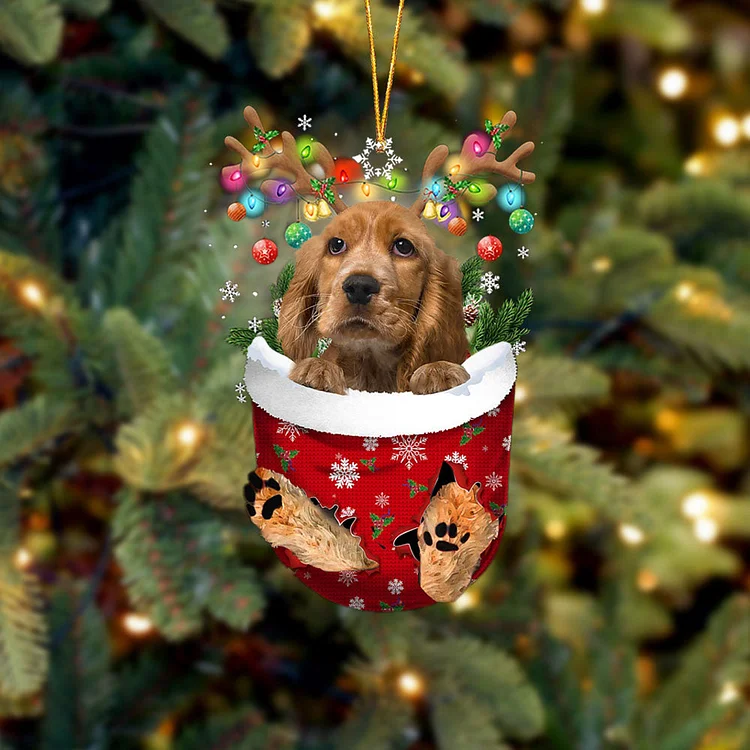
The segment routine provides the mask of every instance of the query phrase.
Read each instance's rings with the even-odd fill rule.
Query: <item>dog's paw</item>
[[[464,383],[469,379],[469,374],[461,365],[445,361],[439,361],[423,365],[414,372],[410,380],[410,389],[413,393],[421,395],[431,394],[448,390]]]
[[[290,374],[290,379],[299,384],[318,390],[342,395],[346,394],[347,386],[343,371],[337,364],[316,358],[308,358],[296,363]]]

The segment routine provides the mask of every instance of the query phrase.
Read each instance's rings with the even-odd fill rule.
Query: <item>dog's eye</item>
[[[395,255],[402,257],[408,257],[415,254],[415,247],[408,239],[400,238],[393,243],[392,250]]]
[[[329,240],[328,245],[329,252],[334,255],[340,254],[346,250],[346,244],[344,240],[338,237],[334,237]]]

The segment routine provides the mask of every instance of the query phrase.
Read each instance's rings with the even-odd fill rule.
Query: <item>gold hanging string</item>
[[[390,99],[396,63],[399,38],[403,16],[405,0],[399,0],[399,5],[393,40],[392,50],[383,109],[381,115],[376,57],[370,0],[364,0],[368,33],[370,49],[370,55],[372,75],[376,126],[376,141],[379,147],[383,149],[385,142],[385,136]]]

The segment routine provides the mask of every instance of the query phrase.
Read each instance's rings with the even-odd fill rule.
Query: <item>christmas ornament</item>
[[[472,327],[476,322],[480,313],[480,305],[481,299],[477,297],[472,296],[466,299],[463,310],[464,323],[466,327]]]
[[[466,233],[467,229],[467,222],[461,217],[456,217],[451,220],[448,225],[448,230],[456,236],[462,236]]]
[[[238,202],[234,202],[228,207],[227,212],[228,217],[233,221],[241,221],[246,215],[246,209],[243,204]]]
[[[243,189],[245,185],[242,175],[241,169],[241,165],[229,165],[221,169],[221,184],[223,189],[228,192],[237,192]]]
[[[328,203],[324,200],[320,200],[317,204],[317,215],[319,219],[323,219],[328,218],[332,215],[331,209]]]
[[[526,198],[524,189],[522,185],[511,183],[507,183],[498,190],[496,201],[500,208],[509,213],[519,208],[523,207]]]
[[[305,220],[312,222],[318,221],[318,207],[317,203],[307,202],[304,207],[304,211],[303,211]]]
[[[490,262],[497,260],[502,255],[503,249],[502,243],[499,238],[489,235],[481,239],[477,244],[477,254],[484,260]]]
[[[428,200],[425,204],[422,214],[423,218],[430,220],[436,219],[438,216],[437,207],[436,203],[432,200]]]
[[[515,210],[510,214],[509,221],[510,228],[517,234],[526,234],[534,227],[534,217],[528,210],[521,208]]]
[[[264,238],[257,241],[252,247],[252,255],[255,261],[263,265],[268,265],[274,262],[278,256],[278,249],[276,243],[269,239]]]
[[[300,222],[294,222],[288,226],[285,232],[285,240],[292,248],[297,249],[308,240],[312,237],[312,232],[308,226]]]
[[[261,191],[269,203],[282,204],[295,200],[296,196],[293,188],[287,180],[270,179],[264,181],[261,187]]]

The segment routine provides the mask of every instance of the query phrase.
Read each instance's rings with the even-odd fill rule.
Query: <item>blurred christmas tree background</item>
[[[269,313],[269,285],[295,252],[282,241],[294,208],[281,207],[235,224],[228,220],[218,169],[233,162],[222,137],[230,132],[252,144],[240,113],[246,103],[259,108],[268,126],[298,130],[298,117],[312,117],[311,134],[341,157],[357,153],[374,128],[364,12],[360,0],[3,0],[0,17],[0,749],[219,748],[326,750],[524,750],[739,750],[750,747],[750,108],[750,22],[735,3],[649,0],[408,0],[388,133],[412,174],[435,143],[457,147],[465,134],[515,108],[521,137],[538,143],[528,165],[539,177],[526,196],[537,227],[522,239],[509,232],[506,215],[492,204],[462,239],[441,231],[440,246],[464,259],[486,233],[501,237],[506,252],[492,267],[503,283],[494,305],[530,286],[536,296],[525,353],[520,353],[508,526],[496,563],[458,602],[414,613],[369,615],[331,605],[310,592],[280,563],[245,516],[241,489],[254,458],[250,404],[237,399],[244,357],[222,342],[230,327]],[[389,57],[395,3],[373,2],[379,59]],[[253,263],[249,247],[265,234],[279,242],[280,259],[269,267]],[[230,278],[243,295],[231,305],[218,291]]]

